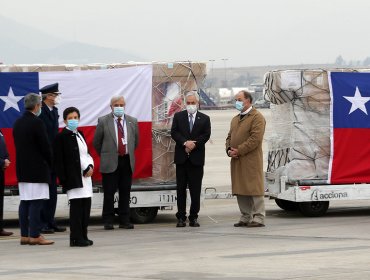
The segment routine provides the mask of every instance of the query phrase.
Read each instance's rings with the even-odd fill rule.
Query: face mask
[[[186,109],[189,114],[194,114],[197,110],[197,105],[186,105]]]
[[[235,107],[238,111],[242,111],[242,110],[244,107],[244,105],[242,101],[236,101],[235,103]]]
[[[78,127],[79,121],[76,119],[69,119],[71,120],[67,120],[67,126],[70,130],[75,131]]]
[[[54,101],[55,105],[56,105],[60,104],[61,100],[61,99],[60,95],[59,95],[55,97]]]
[[[124,114],[124,107],[113,107],[113,112],[116,117],[122,117]]]
[[[42,111],[41,110],[41,106],[39,109],[35,114],[37,117],[40,116],[40,115]]]

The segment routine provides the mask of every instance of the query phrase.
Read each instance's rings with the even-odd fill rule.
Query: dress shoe
[[[91,245],[89,241],[88,240],[80,239],[70,239],[70,247],[86,247]]]
[[[178,221],[176,225],[176,227],[186,227],[186,222],[184,220],[180,219],[178,219]]]
[[[89,239],[85,239],[89,244],[89,246],[93,245],[94,242],[93,241]]]
[[[125,224],[121,224],[120,223],[119,228],[128,229],[134,229],[134,225],[130,223],[123,223]]]
[[[30,239],[29,244],[32,245],[50,245],[54,244],[54,241],[45,239],[41,234],[39,237],[35,238],[30,237]]]
[[[239,222],[234,224],[234,227],[245,227],[249,224],[241,221],[239,221]]]
[[[20,243],[20,245],[29,245],[30,243],[30,238],[29,237],[25,237],[21,236]]]
[[[200,225],[197,221],[197,219],[193,219],[195,220],[192,220],[189,222],[189,226],[192,227],[200,227]]]
[[[53,234],[54,233],[54,229],[52,228],[46,227],[41,229],[41,233],[46,234]]]
[[[65,232],[66,231],[66,227],[63,227],[55,225],[51,228],[55,231],[53,232]]]
[[[1,230],[0,232],[0,236],[9,236],[13,235],[13,232],[8,232],[4,230]]]
[[[113,224],[105,224],[104,227],[105,230],[113,230],[114,228]]]
[[[265,227],[265,226],[264,224],[253,221],[249,223],[248,222],[247,227],[251,228],[258,227]]]

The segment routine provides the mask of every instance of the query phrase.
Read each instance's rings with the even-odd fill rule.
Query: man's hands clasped
[[[185,142],[185,149],[186,153],[188,153],[189,154],[194,148],[195,150],[196,145],[196,141],[190,140],[189,140]]]

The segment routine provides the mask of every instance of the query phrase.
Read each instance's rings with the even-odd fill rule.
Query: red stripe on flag
[[[139,130],[139,144],[135,152],[135,167],[134,178],[146,178],[152,176],[152,122],[138,122]],[[15,159],[15,148],[12,133],[12,128],[2,128],[2,130],[10,156],[11,165],[5,172],[5,184],[8,186],[17,185],[17,180],[15,168],[16,164]],[[101,173],[99,172],[100,160],[92,144],[96,126],[87,126],[79,128],[84,134],[89,148],[89,151],[93,158],[95,166],[94,167],[95,172],[93,177],[94,181],[101,181]]]
[[[17,184],[15,159],[16,159],[15,149],[13,137],[12,132],[13,128],[1,128],[1,130],[4,136],[9,155],[9,158],[11,162],[10,166],[5,170],[5,185],[15,185]]]
[[[365,183],[370,183],[370,129],[354,128],[335,128],[333,132],[334,141],[333,150],[333,156],[331,178],[331,184]]]

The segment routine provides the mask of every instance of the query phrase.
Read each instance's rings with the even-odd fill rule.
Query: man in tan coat
[[[226,141],[226,151],[231,160],[231,171],[232,191],[233,195],[236,195],[241,214],[239,222],[233,225],[236,227],[263,227],[265,220],[264,193],[263,162],[262,142],[265,130],[265,120],[262,114],[252,107],[252,97],[250,93],[246,91],[241,91],[235,97],[235,108],[241,112],[232,119],[229,132]]]

